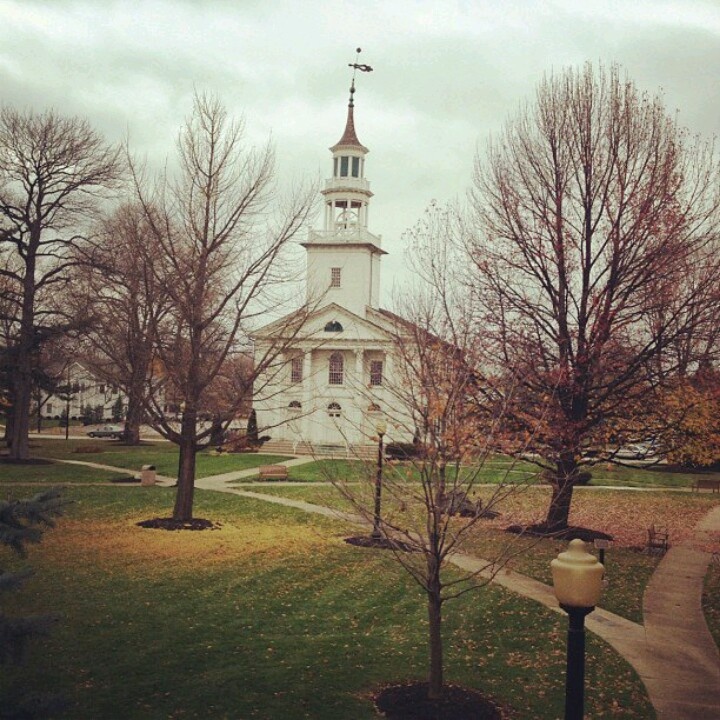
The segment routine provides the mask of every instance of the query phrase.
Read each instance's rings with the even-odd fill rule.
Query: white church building
[[[273,451],[354,454],[376,445],[378,423],[387,424],[387,441],[411,441],[413,436],[412,421],[400,407],[393,386],[396,374],[393,364],[393,338],[398,329],[398,317],[380,307],[381,260],[386,251],[382,249],[381,238],[368,231],[368,213],[372,192],[365,176],[367,148],[358,141],[354,121],[354,81],[351,87],[346,126],[340,139],[332,148],[332,175],[321,192],[324,200],[324,230],[312,230],[303,246],[307,253],[306,298],[308,315],[297,340],[283,357],[278,372],[257,382],[253,403],[261,433],[273,438],[265,447]],[[267,347],[289,325],[287,317],[263,327],[254,334],[257,357],[262,357]]]

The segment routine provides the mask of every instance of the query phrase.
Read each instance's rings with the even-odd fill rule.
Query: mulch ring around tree
[[[415,682],[405,684],[388,686],[380,690],[373,698],[377,712],[389,720],[503,720],[509,717],[500,707],[477,691],[445,684],[443,699],[431,701],[428,697],[428,682]]]
[[[506,528],[506,531],[514,534],[565,540],[580,539],[586,542],[592,542],[597,539],[604,540],[613,540],[613,536],[601,531],[591,529],[577,526],[568,526],[566,529],[558,531],[549,531],[544,524],[538,524],[529,526],[513,525]]]
[[[187,521],[182,521],[171,518],[155,518],[135,523],[140,527],[152,529],[157,529],[173,531],[186,530],[200,531],[203,530],[216,530],[221,528],[221,524],[202,518],[193,518]]]
[[[412,552],[416,549],[409,544],[404,542],[383,537],[379,538],[374,538],[369,535],[364,536],[356,536],[345,538],[346,543],[354,546],[368,548],[394,550],[404,552]]]

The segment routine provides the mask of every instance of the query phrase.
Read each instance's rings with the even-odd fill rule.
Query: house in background
[[[365,176],[367,148],[359,142],[354,125],[354,86],[352,82],[345,129],[339,141],[332,148],[332,175],[321,192],[324,200],[324,230],[312,231],[303,246],[307,252],[306,307],[296,315],[304,318],[303,329],[272,375],[261,376],[255,386],[253,403],[261,433],[273,438],[264,448],[272,451],[357,453],[375,446],[378,421],[386,421],[388,440],[411,441],[414,435],[411,414],[399,406],[394,390],[393,346],[400,318],[379,307],[382,250],[381,237],[368,232],[369,203],[373,193]],[[262,357],[292,323],[292,315],[260,328],[254,335],[257,357]]]
[[[59,419],[67,411],[69,419],[80,420],[89,408],[95,413],[97,422],[110,421],[120,407],[124,413],[126,401],[122,392],[118,387],[98,378],[89,369],[75,360],[57,371],[59,390],[55,393],[39,392],[41,417]],[[64,388],[69,388],[70,392],[66,393]]]

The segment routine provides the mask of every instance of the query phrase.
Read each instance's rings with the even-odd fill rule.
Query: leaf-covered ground
[[[141,529],[136,521],[169,512],[173,493],[162,488],[75,488],[67,489],[74,502],[67,517],[29,555],[37,574],[21,592],[7,594],[9,611],[40,612],[59,610],[63,616],[49,638],[35,642],[24,666],[11,669],[0,681],[0,690],[14,678],[29,690],[48,686],[65,693],[72,704],[64,718],[129,718],[312,718],[316,720],[372,720],[372,693],[388,682],[423,679],[426,671],[426,614],[422,593],[386,553],[347,546],[337,522],[256,501],[199,490],[196,513],[220,523],[220,530],[183,533]],[[511,709],[513,720],[553,720],[562,714],[565,652],[565,619],[536,604],[494,587],[445,605],[446,680],[480,690]],[[588,718],[654,718],[643,689],[630,667],[596,637],[588,637]]]

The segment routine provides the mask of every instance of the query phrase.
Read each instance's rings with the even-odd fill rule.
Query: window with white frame
[[[328,381],[330,385],[342,385],[344,381],[344,359],[342,353],[337,352],[330,355],[329,362],[329,368]]]
[[[381,386],[383,379],[383,360],[370,360],[370,386]]]
[[[288,407],[293,411],[300,411],[302,407],[301,403],[299,401],[295,400],[289,403]]]
[[[333,402],[329,404],[327,409],[329,417],[336,418],[340,417],[341,413],[341,406],[337,402]]]
[[[292,383],[298,383],[302,382],[303,376],[303,356],[294,356],[291,361],[291,365],[290,378]]]
[[[331,270],[331,274],[330,287],[337,288],[341,288],[341,268],[337,267],[333,267]]]

